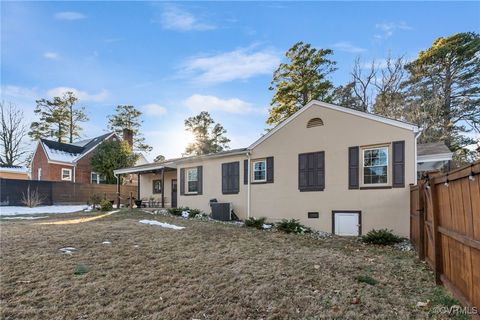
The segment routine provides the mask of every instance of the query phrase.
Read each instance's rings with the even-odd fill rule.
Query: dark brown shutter
[[[353,147],[349,147],[348,152],[348,161],[349,165],[348,170],[348,188],[351,189],[358,189],[359,187],[359,148],[360,147],[357,146]]]
[[[244,160],[244,173],[243,178],[245,186],[247,183],[248,185],[248,176],[249,172],[248,167],[248,160]]]
[[[238,161],[231,164],[232,170],[231,185],[230,189],[231,193],[237,193],[239,192],[239,188],[240,182],[239,183],[240,177],[240,161],[239,163]]]
[[[198,166],[197,169],[198,188],[197,190],[198,190],[197,194],[200,195],[202,194],[203,190],[203,166]]]
[[[308,186],[307,171],[308,155],[306,154],[299,154],[299,178],[298,176],[299,182],[299,190],[303,190],[307,188]]]
[[[325,186],[325,155],[324,151],[315,154],[317,159],[316,160],[316,179],[317,177],[316,185],[320,190],[324,190]]]
[[[222,166],[222,194],[224,194],[228,193],[229,188],[228,183],[228,165],[227,163],[223,163]]]
[[[180,195],[184,195],[185,193],[185,170],[186,169],[182,168],[180,170]]]
[[[267,157],[266,160],[266,182],[269,183],[273,183],[274,181],[274,158],[272,157]]]
[[[396,141],[392,143],[393,155],[392,157],[393,161],[393,177],[392,186],[395,188],[403,188],[405,185],[405,141]]]
[[[235,194],[239,192],[239,172],[240,162],[233,162],[229,163],[222,163],[222,194]]]

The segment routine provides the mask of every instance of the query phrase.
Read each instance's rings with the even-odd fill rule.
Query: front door
[[[361,221],[361,216],[360,212],[344,211],[345,212],[339,211],[333,211],[333,230],[334,234],[344,236],[359,236],[361,233]]]
[[[176,179],[172,179],[171,184],[171,206],[172,208],[176,208],[177,206],[177,181]]]

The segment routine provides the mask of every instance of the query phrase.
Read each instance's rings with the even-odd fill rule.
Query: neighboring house
[[[403,236],[409,236],[409,184],[415,184],[417,176],[416,155],[416,138],[421,134],[415,125],[313,100],[285,121],[246,148],[227,151],[208,155],[173,159],[163,162],[115,170],[116,175],[138,174],[140,178],[139,198],[146,199],[152,197],[163,201],[163,206],[186,206],[210,212],[209,201],[213,199],[231,204],[236,215],[243,219],[250,217],[264,217],[273,222],[283,219],[299,219],[301,223],[318,230],[333,232],[342,235],[357,235],[365,233],[372,229],[388,228]]]
[[[61,143],[54,141],[43,139],[39,141],[32,160],[31,169],[31,176],[33,180],[60,181],[67,181],[79,183],[87,183],[98,184],[103,182],[104,180],[101,176],[92,170],[91,163],[91,159],[97,146],[107,140],[115,140],[119,139],[115,133],[111,132],[100,136],[72,143]],[[132,135],[125,130],[123,137],[132,146]],[[139,161],[146,161],[142,154]]]
[[[421,174],[425,173],[429,171],[438,171],[449,170],[451,160],[453,154],[445,144],[444,142],[436,142],[432,143],[418,144],[417,149],[418,176],[421,177]]]
[[[9,179],[29,180],[28,174],[28,170],[26,167],[20,166],[0,166],[0,178]]]

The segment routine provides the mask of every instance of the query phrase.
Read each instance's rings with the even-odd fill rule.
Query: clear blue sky
[[[227,129],[232,148],[247,146],[263,133],[272,92],[268,90],[273,71],[283,59],[284,52],[294,43],[301,40],[319,48],[332,48],[339,68],[331,77],[336,86],[347,82],[354,58],[359,55],[366,64],[373,59],[381,62],[389,53],[414,58],[419,50],[428,48],[436,38],[464,31],[480,31],[480,2],[261,2],[68,2],[1,2],[1,100],[14,102],[24,110],[26,121],[34,120],[33,109],[37,98],[50,97],[69,87],[76,92],[91,119],[84,127],[83,137],[98,135],[106,131],[107,115],[112,113],[116,104],[134,104],[144,113],[142,130],[149,144],[155,147],[149,159],[160,153],[168,157],[180,156],[189,138],[184,132],[183,120],[206,108]]]

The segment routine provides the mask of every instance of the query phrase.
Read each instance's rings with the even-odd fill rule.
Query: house
[[[246,148],[231,150],[207,155],[172,159],[162,162],[115,170],[115,175],[137,174],[140,181],[138,195],[141,199],[157,198],[163,207],[187,206],[210,212],[209,200],[214,199],[231,204],[233,210],[240,219],[251,217],[265,217],[272,222],[293,218],[314,229],[331,232],[341,235],[361,235],[373,229],[385,228],[392,229],[399,235],[409,236],[409,185],[417,182],[417,141],[420,131],[415,125],[318,101],[313,101]]]
[[[32,171],[31,175],[33,180],[60,181],[67,181],[79,183],[89,183],[98,184],[103,182],[102,177],[92,170],[90,161],[97,146],[103,142],[109,140],[115,140],[119,139],[115,133],[111,132],[106,134],[92,138],[72,143],[61,143],[45,139],[41,139],[38,143],[32,160],[31,167]],[[133,142],[133,136],[129,130],[124,130],[123,137],[131,146]],[[138,162],[138,164],[147,162],[142,154]],[[127,180],[131,184],[136,183],[136,180]]]
[[[453,154],[444,142],[435,142],[433,143],[418,144],[417,151],[417,167],[419,176],[420,178],[421,174],[429,171],[441,171],[445,170],[448,171],[450,167],[450,163]]]
[[[20,166],[0,166],[0,178],[9,179],[27,180],[29,179],[28,174],[28,170],[26,167]]]

